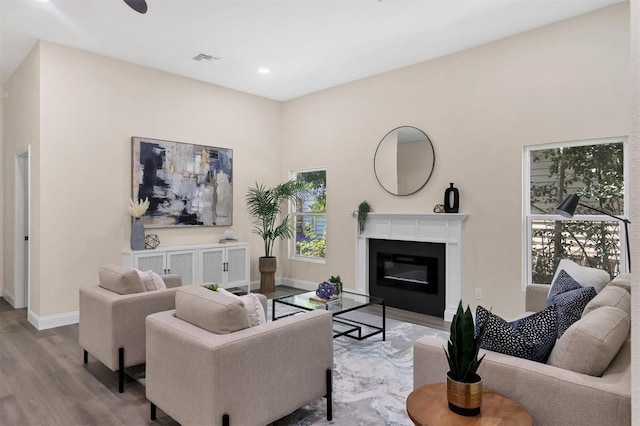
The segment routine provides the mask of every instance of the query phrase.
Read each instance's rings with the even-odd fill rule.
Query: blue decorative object
[[[333,284],[330,283],[325,281],[326,282],[321,283],[318,285],[318,289],[316,291],[316,295],[322,299],[327,300],[331,298],[331,297],[334,293],[334,288]]]

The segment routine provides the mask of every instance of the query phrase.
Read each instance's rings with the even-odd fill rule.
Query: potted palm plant
[[[275,272],[277,268],[277,261],[273,253],[274,242],[280,238],[292,238],[293,230],[289,221],[289,216],[285,215],[282,220],[278,222],[283,202],[288,201],[294,202],[304,198],[309,192],[307,184],[293,180],[289,180],[272,188],[268,188],[261,184],[256,183],[255,187],[249,189],[246,195],[248,210],[254,221],[253,232],[261,236],[264,242],[264,256],[259,258],[259,268],[261,275],[261,281],[260,288],[263,293],[275,292]]]
[[[476,336],[474,322],[469,306],[464,312],[460,301],[457,311],[452,320],[450,331],[450,338],[448,342],[448,348],[445,352],[450,369],[447,375],[447,397],[450,409],[455,413],[467,416],[473,416],[479,414],[482,401],[482,379],[476,372],[484,357],[478,358],[480,346],[485,333],[486,319]]]

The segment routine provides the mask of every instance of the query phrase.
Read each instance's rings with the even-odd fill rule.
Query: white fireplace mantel
[[[369,213],[364,232],[359,234],[356,222],[356,289],[361,292],[369,294],[369,272],[368,264],[369,258],[368,239],[380,239],[440,243],[445,243],[445,279],[446,283],[444,320],[450,322],[457,309],[458,304],[462,297],[462,236],[463,224],[469,215],[464,213],[418,214],[399,214]]]

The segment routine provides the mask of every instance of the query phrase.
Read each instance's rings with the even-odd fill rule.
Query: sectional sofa
[[[630,304],[630,276],[623,274],[607,284],[585,308],[580,319],[568,328],[566,332],[557,340],[546,364],[491,351],[481,350],[481,354],[486,354],[479,371],[485,386],[518,402],[530,413],[536,425],[631,425],[631,419]],[[432,337],[418,339],[414,346],[414,389],[426,384],[444,382],[448,367],[443,348],[446,344],[444,340]],[[536,311],[544,309],[549,289],[548,285],[532,285],[526,290],[527,310]]]

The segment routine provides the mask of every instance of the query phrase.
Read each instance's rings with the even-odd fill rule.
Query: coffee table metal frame
[[[341,301],[337,301],[328,303],[315,302],[309,299],[312,297],[317,297],[314,291],[305,293],[280,297],[272,299],[272,321],[294,315],[304,311],[312,311],[318,309],[324,309],[332,312],[334,322],[346,328],[339,330],[334,330],[333,338],[343,336],[358,340],[363,340],[378,334],[382,334],[382,340],[386,341],[386,309],[384,299],[353,292],[343,291]],[[381,327],[377,325],[358,321],[349,318],[339,317],[343,314],[376,304],[382,306],[382,322]],[[297,311],[285,314],[280,316],[276,316],[276,303],[277,303],[302,309]],[[371,332],[363,335],[363,327],[374,329]]]

